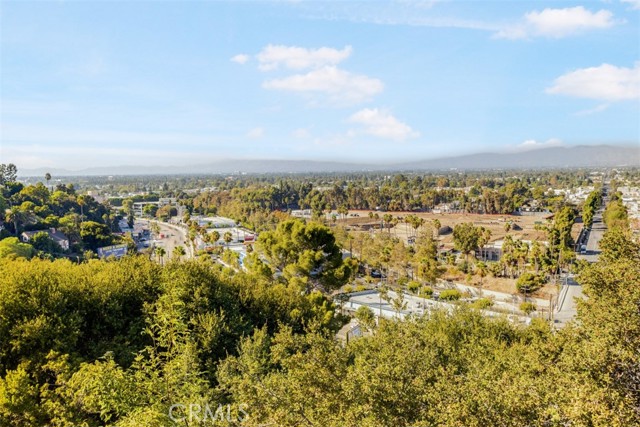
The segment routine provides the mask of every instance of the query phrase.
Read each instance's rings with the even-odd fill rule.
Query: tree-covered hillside
[[[333,338],[340,323],[331,304],[318,292],[306,293],[296,280],[287,285],[262,276],[231,272],[208,261],[172,262],[162,266],[135,255],[118,261],[95,260],[77,265],[65,260],[3,260],[0,269],[0,426],[198,425],[431,426],[537,425],[542,426],[630,426],[639,424],[640,285],[639,248],[622,229],[614,229],[605,237],[603,259],[579,274],[589,299],[581,305],[577,324],[557,332],[541,321],[526,327],[486,318],[472,308],[462,308],[450,315],[442,312],[406,321],[382,321],[370,335],[343,345]],[[228,405],[232,421],[203,422],[203,413],[188,417],[189,405]]]

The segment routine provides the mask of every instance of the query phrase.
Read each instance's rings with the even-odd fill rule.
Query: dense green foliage
[[[622,201],[621,193],[617,192],[612,195],[610,200],[606,207],[603,215],[603,219],[608,228],[628,228],[629,226],[627,210]]]
[[[350,260],[343,261],[340,246],[354,249],[365,263],[388,273],[415,271],[415,280],[400,277],[416,295],[431,296],[434,290],[425,286],[441,274],[434,235],[437,224],[415,224],[415,243],[408,247],[390,233],[350,235],[340,228],[291,219],[270,209],[304,203],[322,210],[342,200],[302,182],[265,177],[262,183],[220,179],[218,190],[180,199],[193,210],[232,212],[260,222],[266,231],[246,258],[244,272],[228,252],[224,257],[234,268],[224,268],[206,257],[184,262],[176,258],[161,265],[142,256],[127,256],[118,261],[91,260],[80,263],[34,258],[36,249],[11,237],[0,240],[0,425],[45,427],[150,426],[413,426],[615,426],[640,426],[640,245],[633,239],[614,196],[599,263],[581,267],[579,279],[588,298],[580,303],[577,322],[557,331],[539,318],[527,326],[511,324],[504,318],[486,318],[481,311],[493,303],[488,299],[477,300],[472,306],[457,301],[453,312],[435,311],[423,317],[376,322],[372,309],[359,309],[355,317],[368,334],[347,343],[337,341],[334,334],[345,322],[327,296],[316,289],[331,290],[342,284],[355,269]],[[373,183],[384,183],[369,193],[383,194],[388,205],[412,208],[418,188],[445,194],[455,186],[472,184],[466,201],[476,208],[486,188],[522,202],[530,191],[539,192],[552,178],[565,184],[580,173],[554,176],[544,172],[531,190],[521,190],[528,181],[504,176],[487,179],[463,174],[425,177],[363,178],[360,184],[346,185],[346,200]],[[503,247],[505,261],[494,265],[506,275],[520,276],[521,291],[530,292],[549,274],[568,262],[575,209],[558,205],[553,223],[548,226],[549,246],[526,243],[506,236]],[[69,203],[58,225],[76,224],[77,239],[94,248],[108,232],[108,219],[98,220],[95,214],[101,209],[64,186],[59,195]],[[7,169],[1,171],[8,211],[29,194],[31,204],[16,209],[19,229],[45,221],[53,198],[36,185],[18,188]],[[455,237],[461,250],[470,253],[479,247],[485,233],[471,225],[460,228]],[[230,419],[213,415],[204,422],[204,405],[230,407]],[[483,275],[495,269],[491,265],[465,263]],[[463,295],[457,291],[440,293],[441,299],[456,300]],[[183,404],[175,422],[169,417],[174,404]],[[37,218],[27,223],[19,212],[34,212]],[[40,236],[35,242],[41,251],[50,244]],[[189,238],[201,231],[189,221]],[[392,307],[402,307],[402,299],[392,299]],[[165,182],[163,193],[174,191]],[[190,419],[188,411],[200,407]],[[528,303],[521,310],[536,309]]]
[[[117,230],[117,215],[106,205],[98,203],[93,197],[79,194],[72,184],[63,185],[59,184],[54,187],[45,186],[42,182],[26,186],[16,181],[16,170],[14,165],[0,165],[0,224],[5,226],[0,235],[0,239],[10,236],[19,237],[22,232],[44,230],[53,228],[63,233],[70,240],[71,252],[78,254],[85,250],[95,250],[100,246],[106,246],[121,240],[111,233]],[[65,251],[42,234],[38,233],[34,241],[29,242],[39,256],[59,256]],[[1,257],[4,252],[0,252]]]
[[[314,222],[308,223],[298,220],[288,220],[279,224],[275,230],[261,233],[258,243],[257,248],[265,257],[270,266],[282,272],[287,279],[297,278],[316,284],[321,285],[326,289],[335,289],[346,283],[351,273],[348,265],[343,263],[341,251],[333,235],[327,227]]]
[[[491,235],[490,231],[485,229],[484,227],[479,227],[475,226],[471,223],[461,223],[463,224],[456,225],[453,230],[453,237],[456,249],[466,255],[471,253],[488,243]]]
[[[640,247],[621,230],[613,230],[603,238],[604,260],[582,270],[580,279],[589,298],[579,305],[579,323],[555,332],[540,320],[527,327],[485,317],[462,306],[452,314],[437,311],[426,317],[375,323],[370,312],[357,314],[361,324],[374,333],[342,346],[332,338],[337,326],[332,307],[320,293],[304,294],[296,280],[282,283],[264,276],[234,273],[204,261],[172,262],[162,267],[138,256],[115,262],[93,261],[77,265],[66,261],[4,260],[0,266],[0,425],[25,426],[172,425],[168,413],[173,403],[227,405],[248,414],[241,425],[404,426],[570,425],[581,426],[632,426],[640,424],[640,316]],[[186,418],[176,425],[214,425]],[[239,425],[237,421],[220,421],[215,425]]]
[[[602,192],[599,188],[590,193],[585,202],[583,206],[582,215],[583,222],[585,227],[590,228],[593,222],[593,218],[595,213],[602,203]]]

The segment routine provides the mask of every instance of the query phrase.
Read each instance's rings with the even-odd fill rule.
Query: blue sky
[[[640,144],[640,0],[546,2],[424,1],[399,0],[387,2],[359,1],[190,2],[3,1],[0,5],[0,162],[15,162],[21,169],[41,167],[76,169],[97,166],[130,165],[187,165],[228,158],[304,159],[373,162],[413,160],[476,152],[526,150],[545,146],[611,143]]]

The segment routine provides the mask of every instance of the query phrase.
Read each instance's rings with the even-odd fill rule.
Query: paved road
[[[159,221],[155,221],[160,227],[160,234],[164,234],[165,238],[159,238],[159,236],[154,236],[154,242],[153,246],[164,248],[166,252],[165,259],[167,259],[171,257],[175,247],[182,246],[186,252],[185,258],[192,258],[193,256],[190,246],[188,243],[186,230],[180,227]],[[148,226],[148,221],[140,220],[140,222],[145,223],[145,226]]]
[[[609,184],[607,180],[603,185],[603,192],[604,196],[600,208],[595,212],[591,229],[589,232],[586,248],[586,254],[577,254],[577,259],[581,259],[590,262],[597,262],[599,257],[600,251],[599,243],[603,236],[606,230],[606,226],[603,220],[603,215],[605,207],[609,200],[607,193]]]
[[[574,319],[577,313],[577,307],[576,300],[583,297],[582,287],[570,277],[568,277],[566,284],[562,286],[561,292],[559,296],[557,312],[554,314],[554,318],[556,326],[561,327],[565,326],[570,321]]]
[[[588,236],[586,247],[586,253],[577,255],[577,259],[582,259],[591,262],[597,262],[601,251],[599,245],[599,243],[603,236],[606,230],[606,227],[602,218],[602,212],[601,210],[594,216],[594,220]]]

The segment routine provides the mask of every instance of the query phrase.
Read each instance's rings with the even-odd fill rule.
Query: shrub
[[[458,270],[463,273],[467,275],[470,271],[470,267],[469,263],[466,260],[461,263],[457,265]]]
[[[367,290],[367,287],[363,285],[358,285],[357,287],[356,285],[355,291],[358,292],[364,291]]]
[[[487,262],[488,269],[492,276],[495,277],[501,277],[503,272],[502,267],[499,262],[489,262],[488,264]]]
[[[353,287],[350,285],[345,285],[343,289],[343,290],[345,293],[349,293],[353,292]]]
[[[421,297],[430,298],[432,297],[433,293],[434,292],[432,288],[427,286],[423,286],[419,293],[419,294]]]
[[[408,281],[407,287],[410,292],[415,293],[420,289],[420,283],[419,283],[416,281],[410,281],[409,283]]]
[[[357,309],[355,313],[355,317],[359,323],[363,326],[368,329],[372,329],[375,325],[375,316],[373,312],[368,306],[362,306]]]
[[[521,311],[528,315],[533,312],[537,310],[537,308],[535,304],[531,302],[522,302],[519,307]]]
[[[474,308],[482,310],[482,309],[486,309],[492,306],[493,305],[493,301],[491,299],[487,298],[480,298],[472,303],[471,306]]]
[[[452,301],[459,300],[462,296],[460,292],[456,289],[449,289],[442,291],[440,294],[440,299],[447,301]]]
[[[534,292],[542,287],[545,278],[541,275],[530,272],[525,272],[517,279],[516,283],[516,287],[519,293],[529,293]]]

